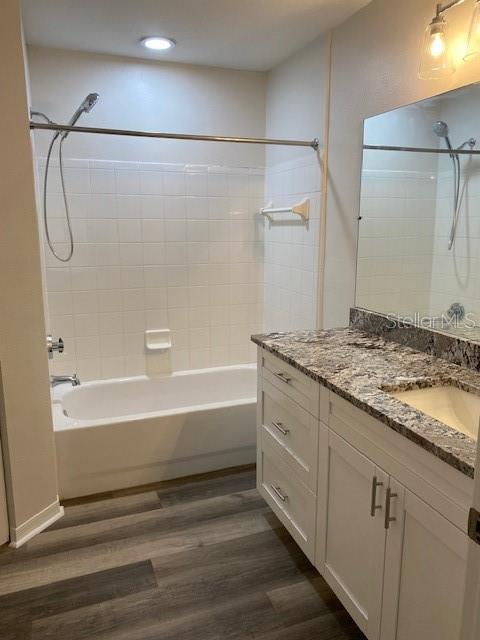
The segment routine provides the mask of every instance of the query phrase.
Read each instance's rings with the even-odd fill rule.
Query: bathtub
[[[70,498],[139,485],[254,462],[256,437],[256,365],[242,365],[176,373],[157,377],[137,377],[89,382],[77,387],[65,384],[54,387],[52,394],[52,407],[56,446],[60,493],[61,498]]]

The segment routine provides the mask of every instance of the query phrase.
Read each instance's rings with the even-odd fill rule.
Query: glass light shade
[[[455,69],[452,58],[451,53],[446,22],[442,16],[436,16],[426,29],[423,43],[419,75],[420,79],[439,79],[447,77],[454,73]]]
[[[468,60],[472,59],[480,54],[480,0],[476,0],[473,14],[469,32],[467,50],[463,60],[469,61]]]

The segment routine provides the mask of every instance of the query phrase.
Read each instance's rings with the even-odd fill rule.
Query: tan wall
[[[398,3],[391,0],[373,0],[373,2],[335,30],[333,35],[332,84],[329,153],[329,184],[327,210],[327,229],[324,304],[324,320],[327,327],[345,325],[348,320],[348,309],[354,302],[357,225],[360,195],[363,119],[396,107],[480,80],[480,60],[468,63],[461,62],[457,71],[448,81],[425,81],[418,79],[419,58],[424,29],[433,16],[435,4],[432,0],[404,0]],[[448,21],[458,46],[465,42],[473,6],[469,0],[448,12]]]
[[[3,0],[0,25],[0,88],[2,153],[0,157],[0,288],[1,302],[0,325],[0,363],[1,367],[0,398],[1,434],[9,502],[10,527],[17,527],[56,501],[57,497],[56,467],[49,392],[38,233],[35,205],[31,143],[28,129],[27,104],[19,8],[17,0]]]

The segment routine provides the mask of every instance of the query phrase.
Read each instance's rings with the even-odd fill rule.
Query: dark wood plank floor
[[[255,475],[252,467],[231,470],[68,502],[65,517],[17,552],[4,547],[0,552],[0,636],[1,640],[318,640],[360,640],[364,638],[327,585],[311,565],[255,490]]]

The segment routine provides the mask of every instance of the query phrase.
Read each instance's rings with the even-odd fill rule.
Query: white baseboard
[[[10,542],[9,546],[16,549],[20,547],[47,528],[64,515],[64,509],[59,503],[58,498],[56,501],[23,523],[18,527],[10,527]]]

